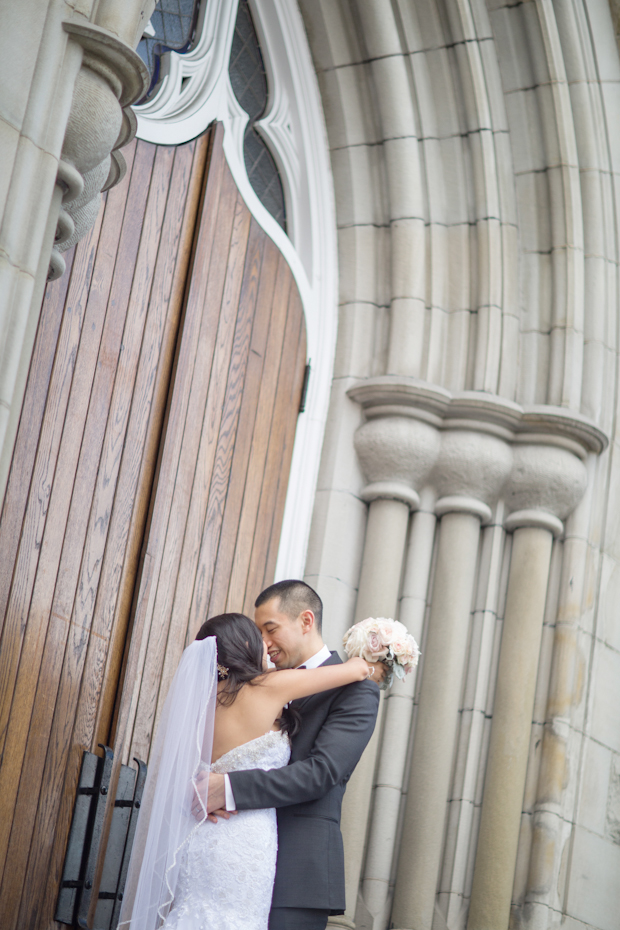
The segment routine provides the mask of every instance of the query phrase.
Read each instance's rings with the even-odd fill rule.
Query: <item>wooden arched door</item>
[[[206,616],[226,609],[249,610],[256,594],[273,576],[305,364],[305,331],[300,298],[288,264],[249,213],[234,184],[223,155],[221,126],[191,143],[173,148],[136,142],[127,150],[128,174],[110,193],[93,230],[69,258],[67,274],[49,287],[44,301],[0,526],[0,926],[5,930],[52,926],[82,752],[104,742],[113,745],[118,759],[137,753],[146,758],[156,714],[181,651]]]

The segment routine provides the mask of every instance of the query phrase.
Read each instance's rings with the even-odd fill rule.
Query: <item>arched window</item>
[[[229,62],[230,82],[237,101],[249,118],[243,141],[243,153],[248,179],[261,202],[282,228],[286,231],[286,211],[284,190],[278,167],[267,143],[255,125],[266,113],[269,103],[268,79],[263,55],[248,0],[239,0]],[[138,105],[144,105],[156,96],[169,72],[170,52],[174,52],[176,56],[186,55],[195,49],[200,33],[201,18],[206,6],[206,0],[159,0],[137,50],[148,67],[151,78],[149,89]],[[189,77],[183,77],[181,84],[181,92],[189,81]]]
[[[230,81],[237,100],[250,118],[244,135],[243,152],[248,178],[260,201],[286,232],[284,191],[278,168],[266,142],[254,125],[266,112],[269,98],[267,75],[260,45],[249,6],[248,0],[240,0],[235,27],[229,65]]]
[[[318,87],[301,15],[292,0],[200,0],[198,11],[191,0],[159,0],[160,21],[154,15],[150,24],[155,35],[146,36],[144,50],[152,39],[153,60],[161,52],[160,70],[149,97],[136,106],[139,139],[166,145],[180,144],[200,136],[214,120],[224,124],[224,154],[237,186],[252,215],[277,246],[292,270],[303,302],[311,372],[304,415],[299,416],[276,577],[299,576],[303,571],[333,366],[337,315],[337,260],[335,216],[329,154]],[[177,21],[166,26],[165,16],[174,17],[178,6]],[[175,31],[176,51],[171,42],[173,26]]]

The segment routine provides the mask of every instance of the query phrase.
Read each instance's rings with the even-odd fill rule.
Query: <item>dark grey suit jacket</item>
[[[238,810],[277,807],[279,847],[272,907],[323,908],[334,914],[345,913],[344,856],[340,824],[341,806],[346,784],[374,730],[379,702],[379,688],[370,681],[362,681],[295,701],[293,705],[303,718],[300,732],[293,738],[290,765],[266,772],[259,770],[230,772],[230,781]],[[324,665],[337,664],[342,661],[334,651]]]

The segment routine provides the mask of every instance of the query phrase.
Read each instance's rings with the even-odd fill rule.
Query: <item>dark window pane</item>
[[[230,80],[236,97],[241,106],[249,116],[252,122],[260,118],[266,108],[268,96],[267,80],[262,56],[255,28],[248,5],[247,0],[240,0],[235,27],[229,67]]]
[[[284,193],[280,176],[274,160],[265,142],[255,129],[250,125],[246,131],[244,142],[244,156],[246,169],[251,184],[261,202],[281,226],[286,231],[286,223]]]
[[[153,93],[160,79],[161,57],[167,52],[172,50],[181,54],[190,51],[194,44],[197,20],[201,0],[159,0],[150,20],[155,36],[143,36],[137,48],[138,53],[146,64],[151,75],[151,83],[146,95],[140,102],[147,100]]]
[[[238,10],[229,65],[230,81],[237,100],[250,118],[244,140],[244,160],[250,182],[261,202],[282,227],[286,231],[285,203],[282,182],[275,162],[264,140],[254,128],[254,123],[261,118],[267,108],[268,98],[267,78],[259,42],[247,0],[240,0]]]

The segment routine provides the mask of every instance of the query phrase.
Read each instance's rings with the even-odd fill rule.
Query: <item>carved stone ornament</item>
[[[382,376],[357,382],[347,394],[362,406],[367,420],[356,433],[356,449],[368,485],[360,493],[365,501],[382,496],[397,497],[415,508],[418,494],[426,484],[435,488],[437,496],[436,514],[466,510],[479,516],[483,522],[491,518],[490,505],[503,498],[508,515],[504,524],[509,532],[521,526],[542,526],[557,536],[563,532],[562,521],[571,513],[585,492],[587,479],[584,461],[588,453],[601,454],[609,440],[597,426],[579,413],[549,406],[524,407],[500,397],[480,392],[465,392],[453,395],[443,388],[408,377]]]
[[[65,266],[61,253],[75,245],[93,225],[99,212],[101,192],[121,181],[126,169],[124,159],[118,150],[132,139],[137,123],[128,106],[143,94],[148,83],[148,73],[145,65],[135,51],[111,33],[93,24],[66,22],[64,29],[83,49],[82,65],[77,77],[58,170],[57,182],[64,191],[48,278],[55,279],[63,273]]]

